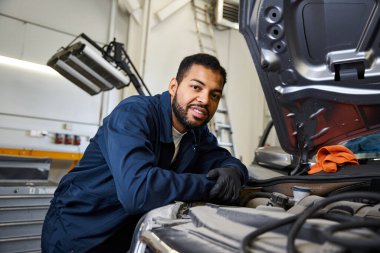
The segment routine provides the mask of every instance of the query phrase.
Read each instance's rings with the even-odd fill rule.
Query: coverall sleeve
[[[153,112],[151,111],[157,108],[148,108],[145,104],[131,103],[122,106],[113,112],[103,126],[104,130],[104,144],[103,151],[114,179],[118,197],[124,208],[130,214],[141,213],[146,212],[154,208],[171,203],[176,200],[183,201],[205,200],[214,183],[206,178],[206,174],[192,174],[188,173],[178,174],[166,168],[160,168],[154,166],[157,154],[155,152],[155,146],[158,142],[160,137],[155,128],[160,123],[158,117],[153,115],[159,111]]]
[[[238,159],[232,156],[230,152],[224,148],[223,148],[218,145],[216,137],[206,128],[202,133],[200,143],[200,149],[198,162],[199,166],[206,169],[205,173],[212,169],[216,168],[229,167],[235,168],[240,170],[242,178],[242,183],[245,184],[248,180],[248,171],[245,165]]]

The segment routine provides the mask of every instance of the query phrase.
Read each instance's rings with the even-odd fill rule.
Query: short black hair
[[[178,83],[181,83],[185,75],[190,69],[194,64],[203,66],[219,73],[223,79],[223,85],[226,83],[227,79],[227,75],[225,70],[220,64],[219,60],[214,56],[207,54],[203,53],[199,53],[197,54],[191,55],[184,58],[181,62],[178,69],[176,77]]]

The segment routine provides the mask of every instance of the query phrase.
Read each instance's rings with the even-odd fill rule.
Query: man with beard
[[[42,236],[42,252],[126,252],[129,248],[134,228],[139,217],[152,209],[178,201],[211,201],[224,204],[234,203],[238,197],[241,186],[246,182],[248,175],[246,167],[226,150],[218,146],[216,138],[208,130],[207,123],[216,111],[226,79],[226,72],[215,57],[205,54],[196,54],[184,58],[179,67],[176,77],[170,81],[169,90],[157,96],[133,96],[123,100],[103,122],[97,133],[91,140],[81,160],[75,168],[62,178],[45,219]]]

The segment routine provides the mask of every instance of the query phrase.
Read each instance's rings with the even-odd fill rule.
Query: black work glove
[[[207,179],[216,179],[216,183],[210,191],[209,195],[210,199],[220,203],[226,204],[233,203],[238,199],[240,190],[242,185],[241,174],[240,170],[236,168],[224,167],[226,168],[216,168],[209,171],[207,175]]]

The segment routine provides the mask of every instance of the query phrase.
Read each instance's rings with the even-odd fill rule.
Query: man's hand
[[[207,179],[216,179],[216,183],[210,191],[209,195],[210,199],[226,204],[235,202],[238,199],[240,190],[242,185],[241,174],[238,168],[234,168],[227,167],[223,168],[216,168],[209,171],[207,175]]]

